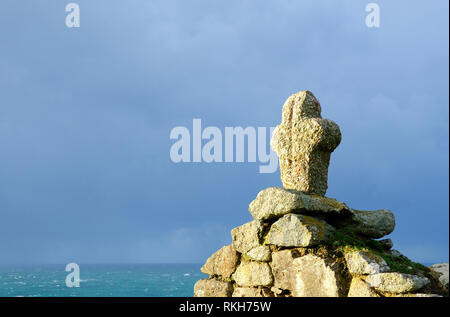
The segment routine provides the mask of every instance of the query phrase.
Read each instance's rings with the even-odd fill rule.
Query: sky
[[[336,122],[342,131],[342,141],[331,157],[327,196],[346,202],[350,207],[363,210],[390,209],[396,216],[396,228],[390,236],[395,248],[415,261],[426,263],[449,262],[449,66],[448,1],[374,1],[380,6],[380,28],[368,28],[365,23],[367,1],[154,0],[117,0],[75,1],[80,6],[80,28],[68,28],[65,23],[67,1],[35,0],[1,0],[0,5],[0,264],[79,263],[201,263],[223,245],[231,243],[230,230],[252,219],[247,207],[260,190],[273,186],[282,186],[279,172],[260,174],[258,162],[204,163],[173,163],[169,153],[174,141],[168,138],[173,127],[183,126],[192,131],[193,118],[201,118],[203,127],[273,127],[280,123],[282,104],[292,94],[305,89],[313,92],[322,105],[322,116]]]

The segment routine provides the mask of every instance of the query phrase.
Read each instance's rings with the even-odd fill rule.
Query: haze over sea
[[[52,297],[56,296],[73,297],[91,296],[96,297],[108,297],[112,296],[125,297],[193,297],[193,287],[196,281],[207,276],[199,271],[202,264],[80,264],[80,288],[67,288],[65,282],[66,276],[70,273],[65,271],[65,265],[43,265],[33,266],[29,265],[15,266],[0,265],[0,297]]]

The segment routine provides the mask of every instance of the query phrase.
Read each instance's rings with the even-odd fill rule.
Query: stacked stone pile
[[[339,145],[341,138],[339,128],[334,122],[321,118],[319,101],[307,90],[293,95],[287,100],[283,108],[282,122],[275,130],[270,144],[279,157],[283,188],[272,187],[261,191],[248,207],[253,221],[231,230],[232,244],[222,248],[210,257],[201,269],[209,278],[198,281],[194,287],[194,296],[279,297],[334,297],[437,296],[448,294],[448,264],[441,264],[428,268],[413,262],[393,248],[391,239],[379,239],[393,232],[395,225],[394,214],[388,210],[363,211],[350,208],[344,203],[324,196],[327,188],[327,173],[331,152]]]

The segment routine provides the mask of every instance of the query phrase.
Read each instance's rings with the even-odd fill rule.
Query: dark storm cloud
[[[270,186],[280,186],[279,174],[258,174],[258,164],[173,164],[169,157],[169,131],[176,126],[191,127],[193,118],[201,118],[204,126],[274,126],[280,122],[282,104],[291,93],[305,89],[312,90],[321,101],[324,116],[338,122],[343,134],[343,141],[332,157],[328,195],[357,208],[391,208],[397,217],[397,229],[392,235],[399,249],[418,261],[448,261],[448,3],[443,1],[430,4],[423,1],[380,2],[382,27],[372,30],[365,26],[364,1],[188,1],[81,1],[81,28],[72,30],[65,27],[64,1],[3,1],[0,5],[0,179],[0,262],[154,262],[177,261],[199,262],[220,246],[230,241],[229,229],[251,219],[246,207],[260,189]]]

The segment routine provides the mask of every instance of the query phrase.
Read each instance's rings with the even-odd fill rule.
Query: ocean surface
[[[196,281],[208,276],[200,272],[201,264],[134,264],[104,265],[80,264],[80,287],[68,288],[65,283],[66,277],[70,272],[65,272],[65,265],[13,266],[0,266],[0,297],[74,297],[86,296],[91,297],[108,297],[112,296],[125,297],[171,297],[175,296],[188,297],[193,296],[193,287]]]
[[[200,271],[201,264],[130,264],[104,265],[80,264],[80,287],[67,287],[65,281],[67,276],[70,272],[65,272],[65,265],[11,266],[0,265],[0,297],[109,297],[113,296],[122,297],[193,297],[193,285],[200,279],[208,277]],[[433,263],[422,263],[427,266]]]

